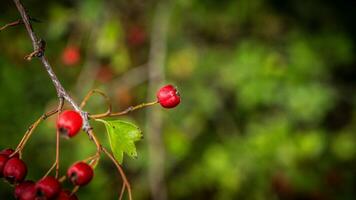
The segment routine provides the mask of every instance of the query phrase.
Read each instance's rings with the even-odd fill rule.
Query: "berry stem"
[[[98,89],[93,89],[88,92],[88,93],[84,98],[80,105],[81,110],[83,108],[84,108],[87,102],[94,93],[95,95],[95,93],[100,95],[105,98],[108,108],[107,112],[105,113],[111,113],[112,111],[112,107],[110,99],[104,92]]]
[[[131,187],[129,182],[122,168],[115,158],[114,157],[106,148],[102,147],[103,152],[110,158],[117,168],[126,187],[128,191],[129,200],[132,200]],[[122,191],[121,193],[123,193]],[[122,196],[121,194],[120,196]]]
[[[17,153],[19,153],[21,157],[22,151],[22,150],[29,139],[33,133],[34,131],[40,123],[49,117],[57,113],[58,113],[58,111],[62,109],[63,105],[63,100],[61,97],[60,100],[59,104],[57,108],[44,114],[30,126],[19,143],[15,151],[12,155],[14,155]]]
[[[81,187],[77,185],[77,186],[74,187],[71,192],[71,195],[75,194],[79,189]]]
[[[55,174],[55,178],[58,178],[59,174],[59,162],[60,146],[60,134],[57,128],[56,133],[56,154],[55,163],[56,169]]]
[[[108,117],[113,117],[125,115],[133,111],[146,107],[152,106],[158,103],[158,101],[153,101],[155,102],[143,103],[135,106],[131,106],[124,110],[124,111],[113,113],[110,112],[110,113],[107,112],[105,113],[93,115],[89,115],[89,118],[96,119],[100,119]]]
[[[122,200],[124,193],[125,189],[125,185],[123,182],[122,188],[120,193],[119,200]]]
[[[15,26],[21,24],[22,22],[22,20],[20,19],[18,20],[17,20],[13,22],[3,25],[5,26],[0,27],[0,31],[1,31],[9,27]]]

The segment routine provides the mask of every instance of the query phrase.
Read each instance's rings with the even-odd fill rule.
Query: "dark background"
[[[176,109],[164,110],[159,106],[137,111],[122,118],[133,122],[143,129],[145,138],[137,143],[139,155],[137,159],[124,158],[124,167],[132,185],[134,199],[336,199],[356,199],[356,109],[355,105],[356,67],[355,47],[356,35],[356,3],[352,0],[333,1],[329,0],[290,1],[276,0],[185,0],[167,1],[135,0],[131,1],[97,0],[74,1],[64,0],[49,1],[29,0],[23,2],[31,16],[42,21],[32,25],[39,36],[47,41],[46,53],[62,83],[78,103],[91,88],[101,88],[112,98],[115,110],[120,110],[132,105],[155,99],[155,91],[161,84],[172,83],[179,87],[183,102]],[[24,27],[16,26],[0,32],[0,148],[15,147],[30,124],[46,111],[56,106],[56,92],[38,59],[28,62],[22,58],[31,52],[32,47]],[[55,149],[55,118],[50,118],[38,128],[26,147],[23,156],[29,167],[29,179],[37,180],[44,175],[54,161]],[[121,186],[120,178],[113,165],[107,158],[103,158],[95,171],[95,178],[91,184],[79,190],[78,195],[80,199],[116,199]],[[83,133],[73,139],[61,141],[61,173],[65,173],[68,166],[75,161],[83,159],[94,153],[95,147]],[[0,5],[0,26],[20,18],[13,1],[2,1]],[[87,110],[93,113],[105,111],[105,105],[99,96],[91,100]],[[80,58],[77,62],[68,64],[63,55],[67,48],[78,49]],[[11,199],[13,188],[1,180],[0,185],[0,199]],[[101,141],[108,147],[105,130],[101,124],[93,123]],[[148,76],[157,72],[157,77]]]

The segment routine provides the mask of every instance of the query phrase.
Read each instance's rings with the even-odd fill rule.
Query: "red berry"
[[[10,158],[6,163],[3,170],[3,174],[7,181],[8,181],[11,183],[18,183],[22,182],[25,178],[27,173],[27,168],[25,162],[18,158],[14,157],[15,158]]]
[[[62,57],[62,62],[66,65],[70,66],[71,65],[76,65],[80,60],[80,51],[78,47],[74,46],[69,46],[63,50]]]
[[[52,199],[58,196],[59,193],[61,189],[61,186],[58,180],[53,177],[49,176],[46,177],[38,181],[35,186],[36,190],[36,199]]]
[[[0,177],[4,176],[3,175],[3,170],[5,165],[8,160],[8,156],[4,155],[0,155]]]
[[[12,150],[14,149],[9,148],[2,150],[0,153],[0,155],[5,155],[9,157],[9,156],[16,151]],[[13,156],[11,157],[15,157],[19,158],[19,154],[17,153]]]
[[[174,86],[170,85],[167,85],[163,87],[157,92],[157,98],[162,107],[167,108],[173,108],[177,106],[180,102],[180,95],[176,88]]]
[[[71,137],[75,136],[81,129],[83,124],[83,120],[81,116],[78,112],[71,110],[66,110],[61,113],[57,121],[57,128],[61,134]]]
[[[35,200],[36,194],[35,183],[32,181],[24,181],[16,186],[15,189],[14,196],[15,194],[15,199],[20,200]]]
[[[73,184],[83,186],[89,183],[93,177],[94,174],[91,166],[83,162],[79,162],[74,164],[68,169],[67,174],[68,178],[70,179]]]
[[[57,200],[78,200],[78,197],[74,194],[71,195],[71,192],[67,190],[62,190],[57,198]]]

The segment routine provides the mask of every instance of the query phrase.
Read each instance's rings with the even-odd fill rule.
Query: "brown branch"
[[[153,101],[155,102],[143,103],[135,106],[131,106],[126,109],[123,111],[114,113],[112,112],[107,111],[106,113],[99,114],[93,115],[89,115],[89,118],[94,119],[100,119],[108,117],[115,117],[125,115],[133,111],[146,107],[152,106],[158,103],[158,101]]]
[[[45,55],[44,54],[44,50],[42,44],[43,44],[43,40],[39,40],[34,31],[31,24],[30,19],[24,7],[20,1],[21,0],[13,0],[20,14],[21,14],[22,20],[25,26],[29,36],[32,42],[33,49],[36,54],[40,59],[47,72],[51,79],[55,87],[57,92],[58,98],[63,98],[72,105],[73,108],[80,113],[83,118],[84,123],[83,124],[83,129],[86,133],[89,129],[91,129],[88,119],[87,113],[80,109],[80,108],[76,103],[69,95],[60,82],[53,70]]]

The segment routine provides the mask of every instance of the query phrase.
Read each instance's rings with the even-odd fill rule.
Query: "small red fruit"
[[[27,174],[27,168],[25,163],[21,159],[14,157],[12,158],[10,158],[6,163],[3,170],[3,174],[6,179],[11,183],[18,183],[22,182],[25,178]]]
[[[174,86],[170,85],[167,85],[163,87],[157,92],[157,98],[162,107],[167,108],[173,108],[177,106],[180,102],[180,95],[176,88]]]
[[[71,137],[75,136],[80,130],[81,129],[83,124],[83,120],[81,116],[78,112],[71,110],[66,110],[61,113],[57,121],[57,128],[61,134]]]
[[[83,162],[78,162],[74,164],[68,169],[67,174],[68,177],[74,185],[78,185],[83,186],[89,183],[93,177],[94,174],[91,166]]]
[[[36,190],[36,199],[52,199],[58,196],[61,189],[61,186],[58,180],[53,177],[49,176],[46,177],[38,181],[35,186]]]
[[[8,160],[8,156],[4,155],[0,155],[0,177],[4,176],[3,175],[3,170],[5,165]]]
[[[57,200],[78,200],[78,197],[74,194],[71,195],[71,192],[67,190],[62,190],[57,198]]]
[[[74,46],[68,46],[63,50],[62,57],[62,62],[66,65],[70,66],[72,65],[76,65],[80,60],[80,51],[78,47]]]
[[[34,200],[36,196],[36,194],[35,183],[32,181],[25,181],[19,184],[15,187],[15,191],[14,193],[15,199],[20,200]]]

